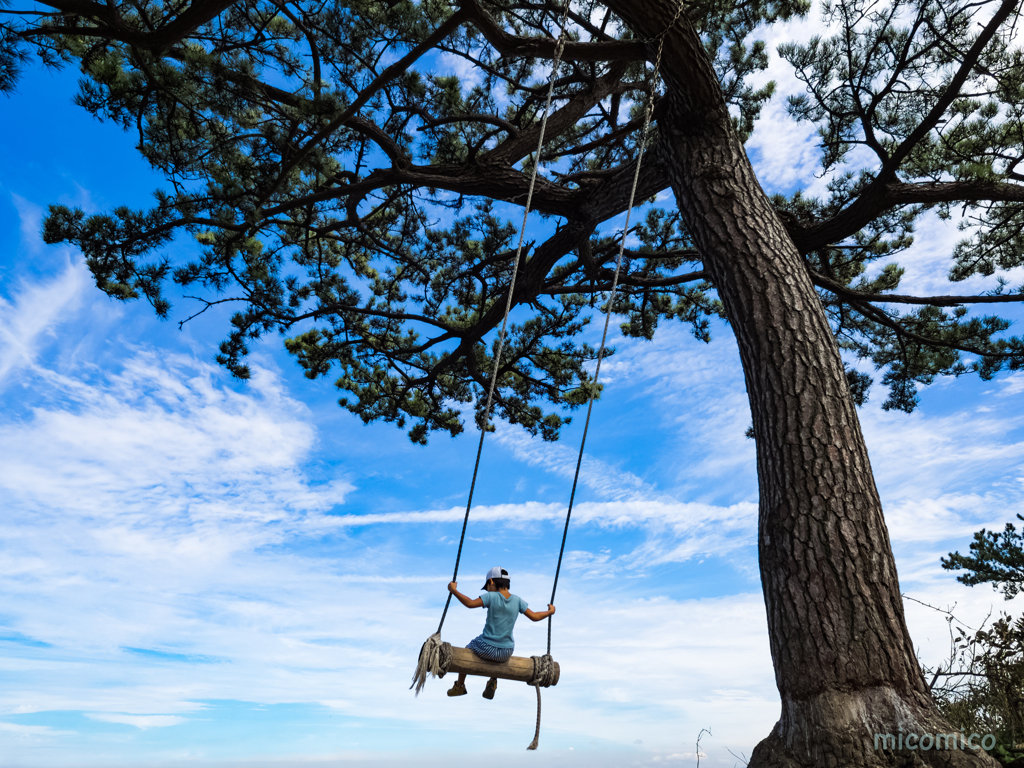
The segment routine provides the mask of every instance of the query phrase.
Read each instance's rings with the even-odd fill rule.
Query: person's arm
[[[484,606],[483,599],[479,598],[471,599],[457,591],[457,582],[449,582],[448,588],[450,593],[456,597],[463,605],[469,608],[476,608]]]
[[[525,616],[535,622],[541,621],[546,618],[547,618],[555,613],[555,606],[552,604],[548,604],[548,611],[536,612],[530,609],[525,609],[524,614]]]

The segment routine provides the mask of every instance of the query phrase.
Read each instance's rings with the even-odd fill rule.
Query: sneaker
[[[450,690],[448,690],[447,695],[451,697],[458,696],[467,695],[467,689],[463,683],[456,682]]]
[[[482,695],[487,699],[493,699],[495,694],[496,688],[496,682],[497,682],[495,678],[490,678],[487,683]]]

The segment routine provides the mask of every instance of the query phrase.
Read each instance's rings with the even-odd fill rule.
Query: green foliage
[[[856,370],[844,364],[844,370],[845,374],[852,398],[857,406],[863,406],[869,400],[869,391],[873,381],[872,377]]]
[[[545,145],[536,152],[552,53],[559,9],[530,1],[348,0],[195,4],[166,0],[137,0],[53,13],[0,5],[0,90],[10,90],[29,51],[51,66],[74,61],[82,73],[78,105],[131,133],[142,155],[167,181],[150,211],[118,209],[96,216],[54,205],[44,227],[45,240],[79,246],[100,288],[121,301],[145,298],[162,317],[170,314],[167,283],[199,302],[199,312],[223,303],[236,308],[217,359],[239,377],[249,376],[245,360],[254,339],[278,333],[309,378],[335,375],[344,406],[363,419],[394,422],[421,444],[433,430],[459,434],[465,404],[481,419],[512,271],[518,278],[495,396],[495,413],[551,441],[596,388],[587,370],[597,352],[576,339],[610,294],[620,241],[606,226],[625,206],[649,83],[649,64],[611,43],[633,35],[597,0],[573,3],[567,36],[602,48],[606,55],[565,54],[557,74]],[[983,377],[1024,364],[1022,340],[1004,335],[1009,323],[952,306],[926,305],[902,312],[886,301],[905,275],[895,259],[910,246],[921,215],[931,208],[948,217],[963,204],[966,239],[955,249],[950,279],[999,274],[1024,262],[1020,203],[1005,187],[1024,178],[1016,171],[1024,141],[1024,59],[1004,34],[977,48],[995,1],[892,0],[886,4],[847,0],[824,6],[835,34],[779,49],[808,88],[788,105],[794,119],[814,122],[822,139],[822,169],[831,176],[821,200],[798,191],[772,200],[807,262],[841,347],[873,362],[891,391],[881,407],[913,410],[919,388],[938,377],[974,371]],[[704,342],[723,309],[679,212],[649,207],[629,234],[613,306],[625,337],[651,339],[663,320],[681,320]],[[749,136],[775,83],[751,84],[769,61],[759,36],[766,25],[808,13],[809,0],[697,0],[687,6],[741,138]],[[655,140],[646,159],[640,187],[649,201],[668,185]],[[519,213],[535,163],[540,171],[532,203],[539,218],[519,251]],[[891,203],[892,184],[927,187],[930,196]],[[851,396],[862,405],[872,379],[848,369]],[[935,195],[936,184],[970,184],[971,193]]]
[[[788,110],[796,119],[815,123],[822,142],[822,169],[833,172],[826,200],[805,198],[800,192],[775,204],[804,227],[812,227],[866,202],[888,183],[920,182],[945,185],[968,213],[959,224],[972,235],[954,248],[951,281],[1013,268],[1024,262],[1024,242],[1020,241],[1021,203],[991,201],[978,185],[1022,180],[1015,170],[1024,144],[1024,58],[999,34],[979,51],[974,48],[988,19],[981,13],[995,4],[951,3],[934,0],[893,0],[885,5],[859,0],[825,3],[822,12],[836,33],[778,49],[807,87],[807,93],[789,99]],[[934,207],[942,217],[951,216],[951,202],[938,199],[934,203],[884,206],[854,235],[807,254],[810,267],[826,278],[875,300],[858,301],[851,296],[825,291],[821,295],[841,347],[874,362],[890,392],[882,408],[912,411],[918,403],[917,390],[940,376],[975,372],[987,379],[1002,368],[1018,369],[1024,365],[1024,342],[1018,337],[998,338],[1011,324],[998,317],[972,315],[963,305],[948,311],[934,305],[905,312],[885,303],[885,294],[898,288],[903,274],[893,258],[912,244],[915,225],[922,214]],[[976,185],[958,198],[955,183]],[[841,170],[841,165],[862,165],[861,171]],[[963,75],[955,91],[949,90],[961,70]]]
[[[82,17],[38,21],[37,52],[78,61],[84,74],[77,102],[100,119],[113,121],[135,134],[141,152],[172,186],[149,212],[121,208],[97,217],[54,205],[45,224],[46,242],[71,242],[81,249],[100,289],[123,301],[145,296],[163,317],[169,313],[165,284],[170,279],[207,307],[229,302],[238,307],[217,359],[241,379],[250,375],[245,360],[254,339],[277,332],[310,379],[336,373],[343,405],[365,421],[393,421],[420,444],[435,430],[457,435],[463,428],[457,404],[473,403],[479,423],[497,348],[496,334],[515,257],[518,226],[504,219],[495,200],[520,199],[543,103],[543,59],[499,55],[473,25],[464,23],[417,50],[454,11],[442,2],[377,4],[362,0],[288,5],[251,0],[229,5],[217,19],[164,46],[130,45],[115,36],[56,32],[61,23],[82,31],[109,23]],[[533,290],[516,302],[526,314],[510,323],[495,398],[495,413],[551,441],[572,411],[600,392],[586,368],[597,352],[575,339],[589,321],[591,290],[603,288],[611,252],[590,224],[598,282],[581,280],[584,259],[571,249],[554,256],[550,273],[535,276]],[[636,131],[616,132],[619,108],[633,110],[645,87],[640,62],[617,64],[567,63],[556,103],[587,101],[581,119],[552,132],[544,153],[558,155],[565,174],[632,161]],[[615,307],[632,318],[627,333],[650,338],[659,317],[684,319],[702,339],[710,335],[706,314],[721,312],[705,281],[696,285],[620,286]],[[740,30],[752,31],[762,12],[715,2],[719,22],[742,17],[733,33],[711,36],[724,53],[718,68],[730,82],[732,100],[750,126],[766,93],[745,87],[743,78],[765,65],[762,45],[743,49]],[[645,243],[628,283],[665,280],[685,259],[644,260],[685,243],[678,215],[660,214],[658,231],[637,230]],[[116,7],[118,35],[159,32],[161,19],[173,20],[182,9],[153,0]],[[534,206],[544,215],[584,204],[601,182],[542,180]],[[551,13],[526,4],[488,9],[509,31],[535,37],[551,27]],[[161,251],[180,231],[192,235],[195,257],[173,263]],[[476,85],[436,67],[438,54],[460,60],[481,73]],[[543,248],[528,242],[518,266],[523,272]],[[617,214],[624,201],[612,200],[597,220]],[[604,89],[614,108],[587,94],[596,86]],[[777,15],[792,12],[777,4],[763,5]],[[387,67],[405,55],[407,63],[396,71]],[[578,148],[596,140],[599,150]]]
[[[991,582],[994,589],[1002,589],[1005,599],[1013,599],[1024,587],[1024,533],[1018,533],[1013,523],[1007,523],[1003,531],[988,531],[984,529],[974,534],[974,540],[970,545],[971,554],[966,556],[952,552],[948,559],[942,559],[942,567],[947,570],[966,570],[956,580],[970,586]],[[1018,519],[1024,520],[1018,513]]]
[[[43,238],[45,243],[76,242],[86,255],[86,262],[100,289],[115,298],[124,301],[140,298],[140,294],[147,298],[159,316],[165,317],[170,309],[169,303],[163,298],[161,286],[171,268],[165,258],[152,263],[139,265],[137,258],[168,242],[174,234],[169,222],[170,211],[164,206],[148,211],[136,211],[123,207],[115,209],[113,216],[97,215],[86,218],[80,209],[72,210],[60,205],[52,205],[44,223]],[[112,249],[106,246],[111,242],[124,244],[119,249]]]
[[[0,93],[12,93],[21,70],[29,56],[26,45],[18,37],[15,26],[4,22],[0,22]],[[0,0],[0,10],[10,5],[9,0]]]

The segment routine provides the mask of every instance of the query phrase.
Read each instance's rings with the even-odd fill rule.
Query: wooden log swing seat
[[[544,687],[556,685],[560,674],[560,667],[556,661],[539,661],[551,657],[533,657],[529,658],[513,656],[503,663],[483,659],[467,648],[451,647],[451,659],[446,672],[486,677],[492,677],[534,684],[533,680],[541,679],[540,685]],[[552,671],[545,676],[543,664],[550,664]]]
[[[533,741],[526,749],[537,749],[541,718],[541,688],[557,684],[560,674],[560,665],[551,658],[551,617],[548,618],[546,655],[527,658],[513,656],[503,663],[482,659],[467,648],[455,647],[441,640],[441,632],[451,599],[449,592],[438,629],[422,646],[411,686],[419,694],[428,676],[443,677],[447,672],[525,682],[536,689],[537,701],[536,727]],[[658,43],[653,70],[650,75],[642,132],[638,145],[632,185],[610,293],[605,309],[604,328],[592,383],[597,384],[606,342],[644,151],[647,144],[665,36],[677,22],[686,6],[679,0],[675,16],[661,33],[645,42]],[[540,162],[533,164],[510,284],[483,416],[483,425],[487,426],[499,370],[518,269],[521,262],[526,226]],[[543,110],[535,158],[541,159],[548,116],[551,108],[554,85],[565,41],[570,2],[565,0],[560,21],[560,32],[556,46],[546,103]],[[577,463],[549,605],[554,602],[594,399],[591,393]],[[452,581],[457,579],[486,429],[482,427]]]
[[[485,677],[493,677],[524,682],[537,688],[556,685],[560,676],[560,665],[548,654],[526,658],[513,656],[503,663],[482,659],[468,648],[454,647],[449,643],[441,640],[440,630],[429,637],[421,648],[413,684],[418,694],[424,685],[428,675],[440,678],[450,672]]]

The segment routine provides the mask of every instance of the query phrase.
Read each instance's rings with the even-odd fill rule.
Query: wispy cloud
[[[314,416],[270,366],[254,366],[254,379],[243,387],[193,357],[129,345],[103,367],[35,364],[21,370],[40,394],[25,410],[0,414],[0,593],[4,594],[0,630],[5,678],[0,707],[4,720],[59,711],[85,712],[82,722],[126,725],[148,738],[199,728],[221,701],[254,702],[253,706],[320,703],[335,716],[376,720],[415,739],[453,729],[444,681],[433,681],[419,700],[406,693],[419,644],[437,625],[455,546],[447,538],[466,510],[460,504],[438,509],[430,494],[358,513],[348,502],[363,480],[343,464],[330,467],[333,482],[314,482],[309,473],[321,439]],[[753,442],[742,436],[750,418],[735,343],[723,332],[710,347],[694,341],[678,326],[666,326],[653,344],[625,341],[607,365],[602,429],[622,418],[639,438],[594,440],[582,473],[589,497],[577,504],[558,597],[553,649],[563,668],[563,684],[545,693],[545,738],[566,748],[575,740],[642,746],[628,761],[650,766],[688,752],[700,727],[713,727],[708,764],[734,764],[719,744],[748,752],[779,715],[761,598],[748,578],[722,586],[697,564],[718,557],[742,577],[755,575],[756,485]],[[964,430],[961,416],[884,414],[873,405],[861,412],[898,554],[903,588],[938,602],[979,598],[937,567],[943,541],[1021,507],[1013,484],[1020,465],[1015,400],[1024,390],[1010,379],[991,385],[1002,412],[971,411],[972,430]],[[489,541],[466,555],[475,581],[480,558],[527,561],[526,546],[561,525],[565,504],[531,500],[474,507],[471,534]],[[513,466],[568,479],[575,467],[576,446],[546,444],[502,425],[492,445]],[[489,713],[510,741],[521,723],[532,729],[534,694],[525,686],[503,685]],[[551,573],[532,565],[516,569],[516,589],[536,605],[547,597]],[[444,628],[446,639],[463,644],[480,630],[481,614],[454,606]],[[915,639],[935,658],[943,650],[930,615],[908,612]],[[64,730],[2,721],[0,731],[60,743]],[[543,651],[544,625],[525,624],[515,630],[520,654]],[[387,736],[373,750],[397,753],[405,743]],[[732,589],[739,594],[680,599],[683,587],[699,594]],[[620,765],[615,759],[587,758],[587,765]],[[999,488],[977,488],[980,471]]]
[[[617,352],[602,368],[602,375],[607,371],[605,400],[627,397],[639,403],[636,429],[664,441],[657,467],[662,490],[677,498],[693,499],[695,494],[703,501],[751,499],[756,493],[754,466],[754,443],[744,436],[750,422],[749,409],[735,340],[724,324],[717,326],[715,339],[709,345],[696,340],[681,325],[666,323],[652,342],[616,341]]]
[[[6,300],[0,295],[0,390],[8,385],[17,371],[35,364],[43,338],[54,333],[56,326],[66,318],[76,307],[89,282],[88,274],[83,265],[70,262],[66,268],[53,278],[39,282],[24,282],[20,290],[15,290],[13,300]]]
[[[159,728],[179,725],[188,721],[185,717],[174,715],[135,715],[112,713],[88,713],[87,717],[98,721],[130,725],[140,729]]]
[[[49,372],[45,378],[66,397],[61,407],[38,407],[29,420],[0,422],[4,458],[0,481],[12,500],[31,500],[36,515],[40,505],[63,516],[130,522],[141,519],[185,517],[195,523],[213,523],[219,520],[286,521],[311,510],[322,511],[341,501],[351,486],[342,480],[317,489],[303,484],[294,466],[311,449],[314,433],[306,423],[291,416],[303,407],[283,394],[272,373],[259,369],[245,395],[215,384],[219,371],[186,357],[140,351],[120,372],[97,384]]]
[[[813,195],[822,193],[822,182],[817,177],[821,156],[820,139],[813,124],[807,122],[797,123],[786,111],[786,97],[804,93],[807,87],[796,78],[793,67],[776,53],[778,46],[785,42],[800,42],[822,32],[818,8],[814,7],[805,19],[768,26],[760,37],[765,41],[769,62],[768,68],[751,79],[752,84],[760,86],[769,81],[776,82],[776,94],[762,109],[761,115],[746,145],[762,185],[768,193],[789,193],[796,189],[805,189]]]
[[[21,739],[28,740],[51,739],[57,737],[74,734],[72,732],[56,729],[49,726],[29,725],[5,722],[0,721],[0,734],[4,734],[5,738],[10,739]]]
[[[672,562],[683,562],[696,558],[717,556],[722,557],[749,546],[755,539],[757,504],[746,502],[724,507],[700,503],[686,503],[649,500],[604,503],[584,502],[573,509],[573,524],[578,527],[591,525],[608,530],[632,530],[643,533],[645,541],[621,554],[571,550],[567,554],[566,567],[593,575],[612,576],[625,570],[641,571]],[[567,513],[563,505],[532,503],[476,506],[472,511],[474,526],[490,525],[506,531],[522,527],[525,523],[545,521],[561,522]],[[449,509],[394,513],[333,515],[323,522],[325,526],[356,527],[379,525],[423,525],[441,523],[456,523],[462,520],[465,509],[453,507]]]
[[[995,483],[996,489],[1009,494],[1002,503],[1009,503],[1012,498],[1019,498],[1020,488],[1017,478],[1024,463],[1024,417],[1017,415],[1020,409],[1001,407],[996,411],[966,404],[953,413],[931,415],[927,395],[923,407],[911,415],[894,411],[884,412],[876,404],[884,398],[884,392],[874,391],[871,402],[859,412],[875,476],[884,500],[899,503],[914,500],[938,499],[946,494],[977,489],[977,481],[984,476],[986,492]]]
[[[533,439],[520,428],[500,422],[496,430],[495,441],[510,450],[515,459],[531,467],[539,467],[562,478],[572,479],[575,474],[579,453],[578,446],[547,443]],[[635,474],[588,455],[584,451],[579,478],[581,483],[602,498],[622,500],[649,497],[657,493],[655,488],[647,484]]]
[[[413,510],[394,514],[344,514],[350,483],[312,485],[301,469],[317,438],[307,411],[290,398],[271,371],[256,369],[252,383],[242,392],[225,385],[218,370],[184,356],[137,350],[117,370],[100,376],[47,373],[41,380],[61,393],[23,419],[0,421],[0,487],[8,499],[0,535],[0,586],[13,631],[38,644],[17,646],[18,673],[0,694],[0,713],[82,710],[90,720],[150,730],[192,723],[206,701],[324,701],[337,711],[411,723],[436,723],[436,709],[402,698],[419,643],[435,623],[445,575],[389,567],[407,541],[420,541],[416,525],[459,519],[463,510]],[[558,650],[574,683],[546,728],[664,743],[664,722],[686,713],[691,698],[672,697],[667,678],[650,675],[641,645],[679,662],[684,686],[705,690],[725,711],[772,711],[769,667],[762,665],[763,693],[751,696],[738,669],[725,675],[705,673],[704,647],[726,648],[714,635],[728,627],[734,642],[766,646],[754,630],[740,642],[732,625],[748,600],[684,603],[622,594],[598,598],[569,580],[562,583]],[[730,535],[748,539],[755,509],[641,499],[582,503],[576,511],[576,526],[654,533],[678,551],[662,552],[650,541],[597,567],[578,548],[569,553],[566,574],[656,567],[657,561],[728,549]],[[490,505],[476,511],[476,521],[506,532],[526,519],[558,520],[564,512],[559,504]],[[614,626],[640,627],[612,679],[604,672]],[[480,614],[459,610],[445,630],[457,642],[479,631]],[[504,687],[497,717],[531,706],[528,690]],[[531,596],[544,593],[549,576],[519,572],[518,583]],[[516,631],[526,653],[542,644],[543,626],[526,626]],[[352,527],[383,526],[395,534],[349,539]],[[658,716],[642,700],[648,685],[669,686],[659,693]],[[707,626],[698,639],[682,628],[702,620]],[[315,541],[337,556],[327,558],[302,543]],[[636,710],[624,718],[612,714],[616,705]],[[444,697],[440,683],[428,695]]]

